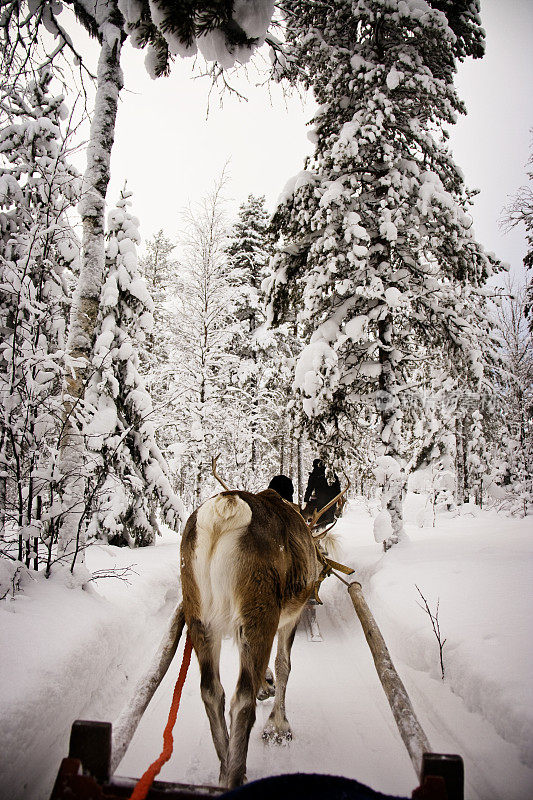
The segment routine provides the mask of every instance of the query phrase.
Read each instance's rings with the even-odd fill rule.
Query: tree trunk
[[[280,444],[279,457],[280,458],[279,465],[279,473],[284,474],[285,450],[285,436],[283,432],[279,440]]]
[[[257,445],[255,435],[256,437],[255,431],[252,425],[251,430],[252,439],[251,443],[250,466],[251,472],[254,477],[256,472],[257,454]]]
[[[468,449],[466,445],[467,437],[469,426],[466,415],[465,415],[460,418],[462,447],[461,456],[461,468],[463,480],[463,503],[468,503],[470,497],[470,493],[469,489],[470,479],[468,465]]]
[[[303,462],[303,449],[302,436],[300,435],[297,440],[297,497],[299,506],[303,506],[304,485]]]
[[[457,506],[463,505],[465,501],[465,478],[466,456],[464,442],[464,418],[458,416],[456,419],[455,429],[456,449],[456,482],[457,486],[456,493]]]
[[[26,524],[29,530],[33,517],[33,507],[34,503],[33,488],[33,473],[35,466],[35,460],[33,457],[30,462],[29,478],[28,480],[26,506]],[[29,535],[26,544],[26,567],[29,568],[31,563],[31,543]],[[33,427],[33,424],[30,425],[30,431]]]
[[[289,431],[288,454],[287,474],[291,479],[293,474],[294,452],[294,432],[292,416],[289,419]]]
[[[34,570],[38,572],[39,562],[39,538],[35,536],[34,541]],[[38,522],[42,520],[42,498],[39,494],[36,499],[35,518]]]
[[[84,559],[86,513],[85,491],[91,468],[87,461],[83,436],[76,419],[76,407],[83,399],[90,368],[95,326],[105,268],[104,215],[106,194],[110,176],[110,159],[114,136],[119,93],[124,83],[120,63],[122,32],[118,27],[108,25],[118,34],[113,41],[106,30],[101,48],[98,66],[94,116],[91,125],[82,200],[79,207],[83,225],[82,261],[78,284],[71,309],[67,350],[69,372],[64,393],[64,412],[65,422],[60,444],[60,471],[64,479],[63,496],[66,512],[59,532],[58,557],[70,559],[72,570],[78,557],[81,563]],[[109,19],[102,23],[103,29]]]
[[[201,500],[202,488],[202,484],[204,472],[203,465],[201,457],[197,467],[196,474],[194,494],[194,503],[195,507],[199,507]]]
[[[6,517],[7,495],[7,461],[4,448],[5,444],[5,435],[3,425],[0,437],[0,537],[3,541],[5,534]]]
[[[394,368],[390,360],[390,356],[392,336],[392,318],[388,316],[378,326],[380,343],[379,352],[379,359],[381,366],[381,371],[379,379],[380,401],[380,425],[381,455],[391,456],[399,465],[401,460],[398,450],[399,442],[397,427],[399,416],[396,394],[392,391],[394,387]],[[388,474],[382,486],[382,508],[389,513],[393,533],[383,542],[385,550],[399,542],[405,535],[403,524],[403,481]]]

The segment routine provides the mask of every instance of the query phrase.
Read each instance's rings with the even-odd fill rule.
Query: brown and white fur
[[[292,736],[285,712],[285,692],[290,669],[290,653],[300,615],[313,590],[319,567],[310,530],[296,510],[272,489],[254,494],[242,491],[224,492],[208,500],[189,518],[183,534],[181,548],[181,573],[185,619],[200,666],[201,678],[201,693],[209,720],[214,744],[220,761],[220,785],[232,788],[244,783],[249,738],[256,714],[256,697],[264,682],[274,637],[278,631],[278,646],[275,664],[276,688],[273,708],[263,734],[266,739],[278,741]],[[238,646],[240,661],[240,672],[230,708],[230,730],[228,734],[224,713],[225,697],[219,674],[219,659],[222,636],[233,636]]]

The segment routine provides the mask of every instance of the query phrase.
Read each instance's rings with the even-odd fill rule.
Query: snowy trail
[[[398,731],[374,667],[371,655],[345,587],[332,576],[323,585],[321,595],[324,605],[316,609],[323,642],[309,641],[305,622],[300,623],[293,648],[292,669],[287,692],[287,714],[295,738],[285,746],[267,745],[261,740],[261,732],[272,705],[272,700],[258,703],[256,723],[251,734],[248,758],[248,780],[295,771],[331,773],[355,778],[382,792],[410,795],[418,781]],[[433,675],[404,663],[385,632],[393,660],[410,695],[417,714],[435,752],[458,753],[463,756],[466,771],[465,800],[525,800],[531,796],[533,772],[519,760],[518,748],[502,739],[491,724]],[[218,765],[199,689],[199,671],[193,656],[175,731],[174,756],[161,772],[161,780],[217,785]],[[139,776],[160,751],[163,731],[183,648],[182,642],[177,657],[144,716],[127,753],[117,771],[118,775]],[[237,651],[229,640],[222,647],[221,673],[228,707],[237,676]],[[339,526],[339,534],[353,534],[354,517],[350,514]],[[365,593],[379,624],[380,604],[373,602],[368,586]],[[351,545],[348,562],[358,564],[357,549],[364,561],[363,551]]]
[[[427,503],[424,496],[409,494],[405,502],[409,540],[384,555],[372,538],[371,504],[362,498],[352,500],[337,527],[340,550],[334,557],[355,567],[369,605],[382,632],[421,724],[436,752],[460,753],[465,761],[466,800],[529,800],[533,795],[533,692],[532,688],[533,626],[529,601],[533,579],[533,540],[530,519],[508,518],[492,510],[464,509],[463,514],[439,516],[436,527],[415,525]],[[61,760],[67,752],[71,723],[78,718],[114,721],[129,700],[138,677],[146,671],[178,598],[178,536],[167,531],[155,547],[136,550],[100,545],[90,549],[87,556],[89,570],[133,569],[127,582],[106,579],[82,588],[72,583],[69,571],[56,571],[48,581],[42,573],[29,579],[20,593],[0,604],[0,735],[0,800],[47,800]],[[259,704],[248,757],[248,779],[292,771],[326,772],[354,777],[381,791],[409,795],[417,781],[376,674],[366,642],[345,587],[330,577],[320,590],[324,605],[316,609],[323,642],[309,642],[305,625],[297,632],[287,696],[287,711],[295,739],[285,748],[264,744],[260,735],[273,701]],[[193,658],[175,731],[175,754],[160,776],[167,780],[217,784],[218,766],[200,694],[198,668]],[[148,709],[117,774],[138,777],[158,755],[184,644]],[[437,646],[427,615],[419,606],[418,584],[433,606],[439,598],[442,628],[446,639],[446,681],[441,680]],[[237,674],[236,651],[228,640],[222,651],[222,676],[229,704]]]
[[[272,700],[257,704],[257,720],[251,735],[248,759],[248,780],[295,771],[331,773],[355,778],[382,792],[410,795],[417,782],[412,765],[400,737],[377,675],[363,634],[344,588],[331,583],[322,593],[326,605],[317,609],[317,617],[324,642],[309,642],[304,623],[299,626],[293,649],[292,671],[287,694],[287,714],[293,730],[294,740],[285,746],[267,745],[261,740],[261,731],[270,711]],[[519,762],[515,747],[502,740],[489,723],[466,709],[464,703],[433,679],[402,664],[397,664],[423,727],[436,751],[461,753],[466,765],[465,800],[524,800],[530,791],[531,771]],[[175,733],[175,751],[171,762],[163,767],[161,780],[217,785],[218,765],[199,691],[199,670],[193,658],[187,680]],[[117,774],[138,777],[158,754],[178,666],[175,662],[144,717]],[[221,661],[222,679],[229,699],[235,685],[237,650],[227,640],[223,646]],[[490,769],[495,753],[499,753],[497,769]]]
[[[335,606],[325,605],[317,609],[317,617],[324,642],[309,642],[304,623],[299,626],[293,649],[292,671],[287,694],[287,714],[293,730],[293,742],[282,746],[264,744],[260,734],[272,707],[272,699],[258,704],[256,724],[252,732],[248,760],[248,780],[274,774],[299,771],[339,774],[376,784],[376,774],[381,772],[385,754],[389,764],[379,784],[380,790],[410,793],[416,782],[409,758],[401,741],[375,671],[364,637],[353,612],[348,626],[336,616]],[[218,784],[218,764],[199,690],[199,671],[194,659],[187,679],[175,733],[175,754],[160,774],[162,779],[203,784]],[[117,772],[123,775],[139,775],[152,758],[158,754],[175,678],[175,663],[146,713],[130,747]],[[222,649],[221,670],[227,698],[231,697],[237,674],[237,652],[231,642],[225,641]],[[349,599],[346,594],[346,615],[350,614]],[[322,592],[325,598],[333,587]]]

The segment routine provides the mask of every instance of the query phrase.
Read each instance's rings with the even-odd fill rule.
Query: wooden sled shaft
[[[185,623],[185,618],[181,602],[177,607],[170,621],[169,626],[163,638],[148,670],[138,682],[129,704],[124,710],[113,725],[113,739],[111,763],[111,774],[113,774],[121,761],[134,735],[143,714],[164,677],[175,655]]]
[[[347,589],[360,621],[374,660],[377,672],[386,695],[400,733],[409,754],[418,778],[422,773],[423,755],[432,751],[427,738],[417,719],[407,692],[394,666],[384,639],[368,606],[363,595],[361,584],[357,582],[352,582]]]
[[[414,791],[412,797],[418,800],[441,797],[450,800],[464,800],[464,767],[462,758],[457,755],[433,753],[428,740],[416,717],[407,692],[394,666],[384,639],[370,610],[363,596],[361,584],[353,581],[347,588],[364,632],[373,657],[377,672],[386,695],[401,736],[406,747],[421,785]]]

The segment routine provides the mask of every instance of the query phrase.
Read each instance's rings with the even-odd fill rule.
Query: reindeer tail
[[[215,496],[206,501],[199,509],[197,519],[197,525],[201,527],[213,530],[217,530],[219,534],[228,531],[246,527],[251,522],[252,514],[250,506],[236,494],[227,492]]]

